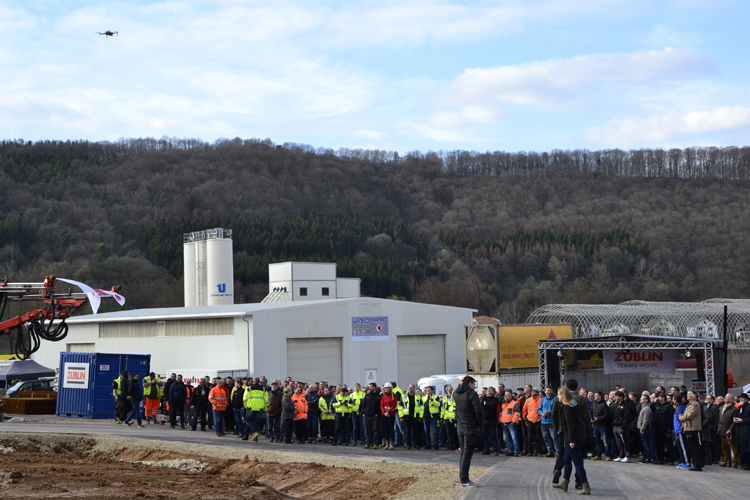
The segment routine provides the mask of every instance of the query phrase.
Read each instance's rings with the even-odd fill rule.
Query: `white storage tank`
[[[193,241],[184,241],[183,249],[184,263],[184,307],[194,307],[197,305],[196,300],[196,267],[195,244]]]
[[[419,379],[417,386],[424,392],[425,388],[428,386],[432,387],[435,395],[441,397],[445,395],[448,385],[451,385],[454,390],[459,386],[464,376],[461,374],[446,374],[442,375],[435,375]]]
[[[207,293],[207,301],[206,305],[210,306],[219,305],[230,305],[234,304],[233,288],[233,253],[232,240],[218,235],[214,239],[212,234],[206,241],[206,255],[207,271],[206,275]]]

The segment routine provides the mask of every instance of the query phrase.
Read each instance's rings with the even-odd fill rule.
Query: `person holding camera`
[[[483,412],[479,397],[475,390],[477,381],[472,377],[467,375],[453,394],[453,399],[455,406],[457,426],[460,445],[459,478],[462,487],[479,486],[469,479],[469,471],[474,450],[469,446],[469,438],[473,432],[481,433],[483,422]]]

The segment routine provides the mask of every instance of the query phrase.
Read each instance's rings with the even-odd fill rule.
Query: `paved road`
[[[592,495],[609,499],[657,499],[661,500],[680,499],[748,498],[750,474],[740,469],[729,469],[714,465],[706,467],[706,471],[700,473],[676,469],[672,466],[642,465],[636,461],[625,464],[610,462],[598,462],[584,461],[592,491]],[[551,474],[555,459],[518,457],[497,464],[478,480],[479,488],[465,488],[465,500],[493,500],[501,496],[515,500],[533,500],[570,498],[571,492],[575,491],[572,482],[567,494],[551,487]]]
[[[409,462],[429,465],[438,463],[443,465],[458,466],[458,453],[446,450],[407,450],[400,448],[391,451],[381,450],[365,450],[360,446],[333,446],[325,444],[296,444],[270,443],[262,436],[257,444],[241,440],[236,436],[229,435],[219,438],[210,430],[205,432],[176,429],[172,429],[167,425],[149,425],[145,428],[131,427],[98,421],[55,422],[51,420],[43,422],[0,423],[0,431],[52,433],[95,435],[113,435],[194,444],[205,444],[274,451],[293,451],[369,460],[393,462]],[[489,468],[506,459],[505,457],[475,455],[474,465],[478,467]]]
[[[661,500],[721,498],[747,498],[750,475],[745,471],[708,465],[706,472],[698,473],[680,470],[668,466],[644,465],[633,462],[627,464],[585,461],[593,495],[613,499],[657,499]],[[51,419],[43,422],[0,423],[0,431],[97,435],[112,435],[195,444],[206,444],[251,449],[303,452],[365,460],[458,466],[458,453],[444,450],[365,450],[361,447],[332,446],[323,444],[308,445],[267,443],[262,437],[260,443],[250,443],[229,435],[218,439],[212,431],[207,432],[171,429],[167,426],[148,426],[143,429],[98,421],[74,420],[56,421]],[[477,481],[481,487],[464,489],[464,500],[493,500],[501,496],[515,500],[532,500],[572,498],[551,487],[551,474],[555,459],[523,457],[512,458],[475,455],[471,466],[490,470]],[[572,485],[568,495],[573,491]]]

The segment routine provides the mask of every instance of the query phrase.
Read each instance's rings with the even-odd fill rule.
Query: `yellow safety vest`
[[[335,417],[330,411],[327,403],[321,395],[318,405],[321,413],[321,420],[333,420]]]
[[[118,396],[121,396],[121,383],[122,381],[121,376],[116,379],[113,382],[117,384],[117,388],[116,393]]]
[[[443,405],[441,417],[442,419],[451,421],[455,419],[455,404],[452,399],[446,396],[443,401]]]
[[[429,401],[427,401],[427,405],[429,410],[429,414],[431,418],[437,418],[441,411],[441,404],[437,397],[434,394],[429,397]],[[427,400],[428,396],[424,396],[422,400]]]
[[[247,388],[243,396],[243,400],[245,408],[255,411],[262,411],[265,407],[265,397],[262,390],[250,390],[250,388]]]
[[[354,391],[350,397],[351,399],[351,404],[352,410],[351,410],[353,414],[359,414],[360,406],[362,399],[364,399],[365,395],[362,391]]]
[[[404,393],[402,402],[399,405],[399,417],[402,418],[410,414],[410,410],[409,406],[410,404],[410,399],[408,393]],[[422,397],[417,394],[414,395],[415,400],[415,404],[414,417],[421,418],[423,417],[424,408],[422,400]]]
[[[144,385],[152,381],[149,376],[145,376],[143,380],[144,388],[143,392],[145,397],[151,395],[151,391],[155,388],[157,389],[157,394],[160,398],[163,394],[163,389],[157,385],[162,381],[157,375],[155,378],[155,384],[146,388]]]
[[[336,413],[347,414],[351,411],[350,401],[350,397],[347,393],[346,397],[339,394],[335,396],[335,401],[332,405]]]

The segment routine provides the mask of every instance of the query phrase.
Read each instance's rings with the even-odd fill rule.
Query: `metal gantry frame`
[[[527,318],[526,324],[572,324],[575,337],[581,338],[607,336],[617,336],[623,334],[715,339],[723,337],[724,307],[728,306],[727,326],[729,344],[740,348],[750,343],[750,299],[710,299],[702,302],[691,303],[630,301],[614,305],[579,304],[548,304],[537,309]]]
[[[714,394],[715,388],[715,377],[714,348],[723,347],[723,341],[715,339],[698,340],[686,338],[667,337],[661,338],[654,336],[623,336],[602,337],[586,339],[574,339],[542,340],[538,342],[539,375],[541,387],[545,387],[547,383],[547,367],[550,361],[547,360],[547,351],[563,351],[571,349],[602,350],[629,349],[694,350],[702,350],[704,355],[707,394]],[[565,376],[565,366],[561,372],[561,384],[564,384]]]

